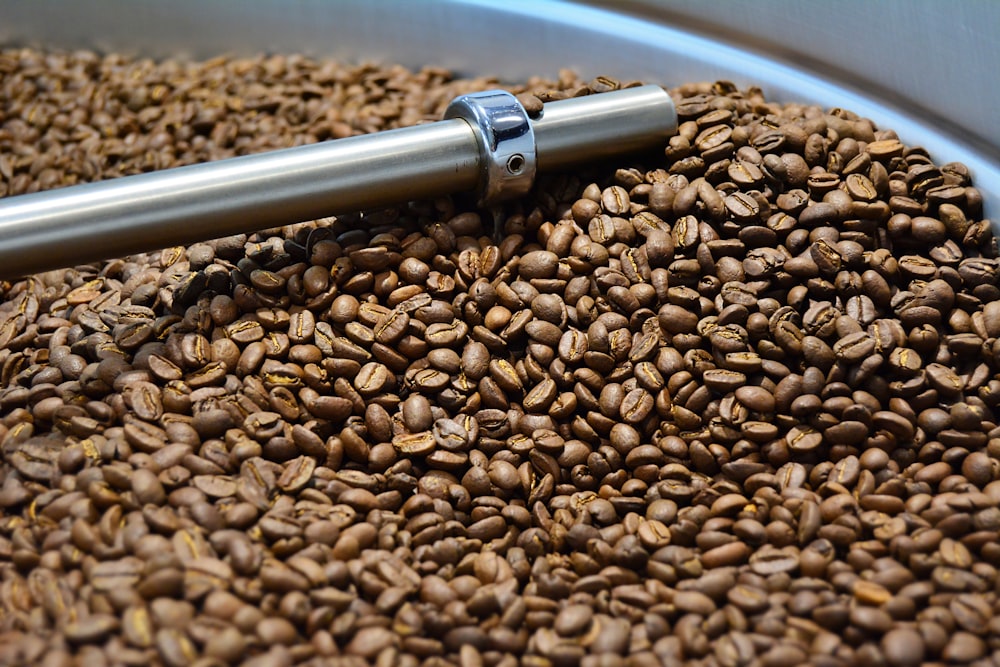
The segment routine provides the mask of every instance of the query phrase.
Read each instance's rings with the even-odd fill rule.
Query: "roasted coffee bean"
[[[998,262],[981,196],[962,165],[934,166],[926,152],[846,110],[768,103],[759,92],[716,81],[673,89],[681,124],[659,158],[539,179],[532,197],[502,216],[496,245],[481,214],[449,198],[252,233],[9,281],[0,300],[0,563],[6,644],[18,663],[54,664],[74,651],[82,662],[299,664],[338,659],[385,664],[567,664],[717,662],[723,665],[969,663],[996,649],[997,478]],[[0,196],[436,120],[454,95],[497,85],[492,80],[454,80],[444,70],[342,65],[293,55],[162,64],[115,55],[0,50]],[[586,83],[570,75],[512,88],[535,115],[546,101],[630,86],[604,77]]]
[[[926,652],[924,640],[918,631],[908,628],[898,628],[890,631],[882,638],[881,647],[888,664],[895,666],[914,666],[922,664],[925,658]]]

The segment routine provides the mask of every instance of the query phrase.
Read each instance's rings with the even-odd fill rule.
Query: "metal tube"
[[[539,171],[564,169],[570,166],[664,145],[677,128],[677,114],[669,94],[657,85],[647,85],[603,94],[590,95],[546,104],[540,118],[533,122],[537,151],[537,167]]]
[[[0,275],[13,276],[297,222],[414,199],[432,197],[475,188],[480,176],[477,138],[466,120],[453,120],[173,169],[0,200]]]
[[[89,184],[0,200],[0,276],[10,277],[228,235],[259,230],[344,213],[484,187],[479,134],[464,118],[441,122]],[[579,163],[660,145],[676,130],[676,115],[669,95],[656,85],[548,103],[539,118],[532,121],[538,169],[564,169]]]

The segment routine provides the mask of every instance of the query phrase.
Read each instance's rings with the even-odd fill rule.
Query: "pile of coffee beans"
[[[720,666],[995,664],[1000,660],[1000,427],[1000,293],[996,244],[965,166],[933,163],[926,152],[846,110],[768,103],[759,91],[717,82],[673,89],[681,126],[665,150],[541,179],[531,194],[496,211],[477,210],[461,197],[419,202],[54,271],[0,284],[0,664],[50,667],[123,665],[608,667],[677,664]],[[21,49],[0,51],[0,197],[436,120],[453,96],[497,85],[496,80],[456,80],[443,70],[341,65],[293,55],[186,63]],[[512,88],[528,106],[632,84],[562,75]]]

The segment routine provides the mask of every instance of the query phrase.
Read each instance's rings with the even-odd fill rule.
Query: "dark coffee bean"
[[[888,632],[892,628],[893,624],[892,618],[886,611],[874,607],[864,606],[856,606],[851,609],[850,618],[853,625],[866,632],[877,634]]]
[[[399,341],[406,333],[409,323],[409,317],[405,312],[397,311],[392,311],[378,320],[373,328],[375,340],[383,344],[390,345]]]
[[[289,462],[286,466],[284,471],[278,479],[276,483],[278,487],[285,491],[290,493],[299,490],[311,481],[313,473],[315,469],[315,460],[307,456],[301,456]]]
[[[748,408],[757,412],[766,413],[774,412],[775,402],[773,395],[760,387],[746,386],[736,389],[735,394],[736,398],[744,405]]]
[[[166,494],[162,484],[158,478],[152,471],[143,468],[135,471],[132,476],[131,481],[132,490],[136,498],[140,503],[145,504],[149,503],[158,505],[163,503],[166,499]]]
[[[587,335],[571,328],[570,330],[563,333],[558,342],[558,350],[559,358],[568,364],[576,364],[581,362],[584,358],[589,348]]]
[[[977,596],[967,594],[962,594],[953,599],[948,606],[957,625],[965,630],[978,635],[983,635],[988,631],[990,619],[992,618],[992,611],[986,602]]]
[[[966,632],[955,632],[948,641],[941,654],[944,659],[948,661],[959,662],[971,662],[983,656],[987,649],[985,642],[979,637],[973,634]]]
[[[205,645],[204,651],[207,656],[221,660],[231,662],[241,657],[246,649],[246,641],[243,635],[233,627],[225,627],[209,638]]]
[[[771,550],[769,551],[757,551],[750,559],[750,564],[751,568],[754,572],[763,576],[793,571],[798,567],[799,561],[797,550]]]
[[[758,219],[762,212],[759,202],[747,193],[739,192],[725,198],[725,207],[731,216],[737,220],[744,223]]]
[[[264,329],[258,321],[252,320],[241,320],[235,322],[227,327],[227,335],[239,344],[243,345],[249,343],[260,340],[264,337],[265,333]]]
[[[652,412],[654,405],[654,399],[645,389],[637,388],[627,393],[621,400],[619,411],[621,418],[627,423],[633,424],[642,422]]]
[[[737,585],[727,593],[727,599],[739,608],[746,613],[753,614],[761,612],[768,608],[767,594],[766,591],[753,587],[744,585]]]
[[[399,435],[393,438],[392,444],[399,452],[409,455],[425,455],[431,452],[436,447],[436,442],[433,433],[429,431],[424,431],[416,433]]]
[[[117,618],[106,614],[95,614],[82,619],[68,623],[63,632],[67,641],[76,644],[100,642],[110,634],[118,629],[120,624]]]
[[[547,251],[535,251],[522,256],[519,266],[520,275],[525,278],[550,278],[554,276],[558,263],[558,256],[554,253]]]
[[[629,212],[630,200],[627,191],[623,188],[619,186],[613,186],[605,189],[602,193],[601,200],[602,206],[606,212],[614,216]]]

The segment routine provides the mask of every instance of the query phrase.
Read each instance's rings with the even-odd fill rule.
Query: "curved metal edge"
[[[445,119],[459,118],[465,120],[475,131],[480,149],[480,164],[479,205],[485,206],[526,194],[533,185],[536,171],[536,145],[533,129],[527,113],[515,96],[503,90],[491,90],[457,97],[449,104],[444,115]]]

